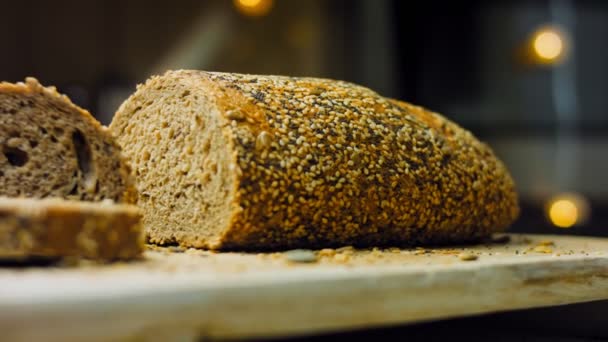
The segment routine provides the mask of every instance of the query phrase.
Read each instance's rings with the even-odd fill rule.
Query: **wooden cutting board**
[[[101,340],[194,340],[201,337],[227,338],[289,336],[422,321],[517,309],[608,299],[608,239],[547,236],[511,235],[511,240],[463,248],[354,250],[349,248],[316,252],[317,261],[309,263],[292,262],[282,253],[260,254],[221,253],[173,248],[157,248],[147,251],[145,261],[107,265],[82,265],[70,267],[37,267],[0,269],[0,331],[4,340],[31,340],[60,341],[90,339]]]

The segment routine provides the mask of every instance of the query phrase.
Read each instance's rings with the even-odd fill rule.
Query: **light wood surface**
[[[291,263],[283,253],[258,254],[216,253],[194,250],[178,252],[163,248],[146,251],[146,260],[129,264],[97,265],[86,264],[76,267],[37,267],[0,269],[0,329],[3,339],[56,341],[79,340],[172,340],[187,341],[202,337],[228,338],[282,336],[290,336],[423,321],[501,311],[608,299],[608,239],[511,235],[511,241],[460,248],[353,250],[325,250],[317,253],[317,263]],[[476,255],[477,260],[465,261],[462,253]]]

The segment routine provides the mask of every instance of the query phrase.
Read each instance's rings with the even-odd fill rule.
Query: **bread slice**
[[[519,207],[513,181],[506,169],[489,148],[467,131],[438,114],[403,102],[384,98],[371,90],[351,83],[324,79],[250,75],[182,70],[151,78],[121,105],[109,127],[131,162],[138,180],[139,204],[144,211],[144,222],[150,242],[217,249],[274,249],[347,245],[406,245],[472,241],[507,228],[517,218]]]
[[[123,204],[114,204],[110,201],[95,203],[65,200],[56,198],[40,199],[12,198],[0,197],[0,258],[13,258],[37,256],[52,257],[67,257],[71,256],[107,260],[136,258],[143,252],[143,229],[141,223],[141,212],[136,206]]]
[[[27,78],[25,83],[0,83],[0,195],[12,197],[22,196],[31,197],[57,197],[90,201],[100,201],[104,199],[110,199],[116,202],[132,203],[136,199],[135,188],[130,177],[130,170],[121,154],[120,149],[107,130],[86,111],[76,106],[65,96],[59,95],[54,88],[44,88],[33,78]]]

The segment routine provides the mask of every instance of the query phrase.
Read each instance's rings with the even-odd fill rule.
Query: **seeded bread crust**
[[[326,79],[252,75],[180,70],[149,78],[118,110],[110,128],[129,159],[138,178],[139,204],[145,212],[144,222],[150,242],[216,249],[279,249],[303,247],[309,248],[345,245],[408,245],[469,242],[506,229],[519,214],[518,201],[512,178],[488,146],[478,141],[472,134],[438,114],[407,103],[382,97],[371,90],[351,83]]]
[[[0,258],[13,258],[37,256],[50,257],[82,257],[103,260],[130,259],[139,257],[143,253],[144,243],[143,228],[141,224],[141,211],[133,205],[106,203],[95,203],[65,200],[56,198],[38,199],[12,198],[0,197]]]
[[[49,197],[57,197],[90,201],[99,201],[107,198],[120,203],[132,203],[136,200],[135,187],[130,175],[131,171],[121,154],[120,148],[111,136],[107,128],[103,126],[86,111],[75,105],[65,96],[58,93],[54,87],[44,88],[35,78],[27,78],[25,83],[12,84],[4,82],[0,83],[0,195],[15,197],[23,196],[40,198]]]

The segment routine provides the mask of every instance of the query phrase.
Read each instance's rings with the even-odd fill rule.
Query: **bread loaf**
[[[42,199],[33,199],[0,197],[0,258],[14,258],[35,256],[54,257],[67,257],[71,256],[105,260],[128,259],[140,256],[143,250],[143,229],[141,225],[141,213],[137,207],[124,204],[81,202],[54,198]]]
[[[92,201],[108,199],[118,202],[132,203],[136,199],[129,169],[121,155],[120,149],[107,130],[86,111],[76,106],[65,96],[59,95],[54,88],[44,88],[33,78],[27,78],[25,83],[10,84],[3,82],[0,86],[0,195],[15,197],[19,196],[34,197],[56,197]]]
[[[488,147],[468,132],[440,115],[413,105],[382,97],[371,90],[351,83],[324,79],[263,76],[180,70],[151,78],[121,105],[110,127],[133,166],[139,194],[139,204],[145,212],[144,222],[150,242],[217,249],[267,249],[348,245],[366,246],[467,242],[504,230],[518,216],[518,201],[510,174]]]

